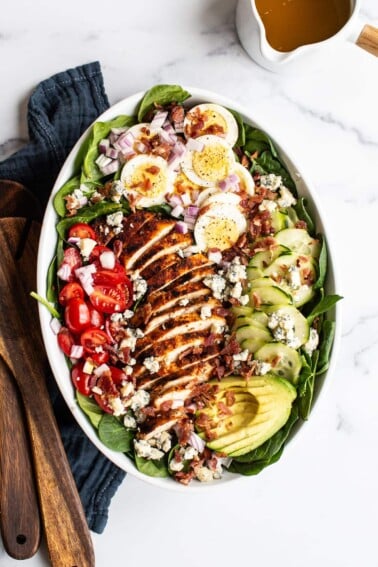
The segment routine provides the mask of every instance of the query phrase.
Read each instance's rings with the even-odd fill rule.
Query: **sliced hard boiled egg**
[[[170,172],[166,161],[162,158],[158,156],[148,155],[141,154],[130,159],[124,166],[121,173],[121,181],[125,187],[125,191],[130,201],[141,207],[147,207],[160,204],[164,202],[170,183]]]
[[[231,247],[236,243],[240,235],[247,230],[247,222],[245,217],[240,210],[238,206],[232,204],[224,205],[218,203],[214,203],[208,207],[203,207],[198,216],[194,228],[194,237],[199,250],[204,251],[211,249],[216,248],[222,251]]]
[[[192,181],[186,176],[184,172],[181,172],[174,176],[173,182],[173,186],[172,193],[179,196],[188,195],[193,203],[197,196],[201,190],[201,187],[196,183]]]
[[[242,198],[236,193],[230,192],[225,192],[217,191],[208,196],[205,200],[202,201],[201,208],[204,208],[211,205],[211,206],[216,203],[218,205],[223,205],[227,208],[230,204],[238,206]]]
[[[227,177],[235,165],[235,159],[231,147],[222,138],[212,135],[206,135],[196,139],[195,149],[190,149],[189,139],[187,146],[187,151],[182,162],[181,167],[185,174],[190,180],[199,185],[209,187],[215,185]]]
[[[236,120],[230,111],[219,105],[210,103],[206,103],[195,106],[186,114],[184,122],[184,131],[186,138],[197,138],[206,135],[215,135],[224,138],[227,143],[232,147],[237,141],[239,132]]]
[[[239,181],[239,192],[245,192],[250,195],[253,195],[255,191],[255,186],[253,178],[249,171],[242,164],[238,163],[234,166],[233,173],[238,177]]]

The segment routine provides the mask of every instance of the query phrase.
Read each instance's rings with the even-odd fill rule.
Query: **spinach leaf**
[[[228,470],[232,472],[238,473],[247,476],[255,475],[260,473],[263,469],[279,460],[282,454],[284,447],[280,447],[282,448],[270,458],[263,459],[258,461],[254,461],[250,463],[240,462],[233,460]]]
[[[87,416],[94,427],[97,429],[102,418],[104,413],[95,401],[95,400],[89,397],[82,395],[80,392],[76,391],[76,397],[78,405]]]
[[[164,478],[169,476],[168,468],[166,463],[164,459],[158,460],[154,460],[146,459],[135,454],[135,463],[138,470],[143,473],[149,476],[156,477],[160,477]]]
[[[98,180],[104,177],[103,174],[97,166],[95,162],[99,155],[98,145],[100,141],[108,136],[112,128],[127,127],[131,126],[135,124],[135,118],[127,115],[120,115],[112,120],[105,122],[95,122],[90,135],[87,152],[83,160],[81,182],[92,181]]]
[[[77,175],[67,181],[59,190],[56,194],[53,200],[53,205],[56,212],[59,216],[64,217],[67,211],[66,209],[66,205],[64,197],[71,193],[76,189],[80,187],[80,176]]]
[[[259,447],[248,453],[239,457],[233,459],[239,463],[255,463],[264,461],[265,462],[273,458],[282,448],[287,439],[292,428],[299,418],[298,413],[298,408],[294,405],[287,422],[277,433]]]
[[[238,125],[238,138],[235,145],[241,147],[245,146],[246,140],[245,127],[248,125],[245,125],[239,113],[236,111],[232,109],[228,108],[229,112],[233,115]]]
[[[49,301],[33,291],[30,291],[30,296],[37,300],[40,303],[45,306],[52,316],[58,319],[60,319],[60,313],[56,310],[55,306],[50,303]]]
[[[281,176],[284,185],[291,190],[295,197],[297,196],[297,192],[295,184],[291,177],[289,173],[281,162],[273,156],[271,152],[265,149],[262,154],[257,157],[253,158],[249,153],[251,161],[251,166],[250,170],[251,174],[255,173],[259,173],[261,175],[272,173],[278,176]]]
[[[319,356],[317,370],[317,376],[323,373],[329,368],[329,362],[330,354],[334,338],[335,332],[335,322],[328,320],[323,320],[322,327],[320,335],[320,339]]]
[[[91,206],[83,207],[78,214],[72,217],[67,217],[59,221],[56,226],[57,231],[60,238],[65,239],[67,230],[74,224],[83,222],[84,223],[88,223],[100,216],[111,214],[117,211],[122,211],[127,214],[130,212],[129,202],[125,201],[119,203],[102,201]]]
[[[318,263],[319,270],[317,279],[314,284],[314,289],[318,289],[323,287],[326,275],[327,267],[327,250],[326,243],[324,237],[321,237],[321,248]]]
[[[53,304],[57,304],[57,295],[58,297],[57,288],[57,279],[56,275],[58,267],[57,256],[56,254],[50,263],[47,275],[47,286],[46,297],[48,302]]]
[[[125,427],[115,416],[105,413],[99,422],[98,429],[98,434],[100,439],[106,446],[112,450],[120,452],[126,452],[130,450],[132,446],[132,441],[135,433],[125,428]]]
[[[307,420],[310,412],[313,397],[315,382],[317,365],[319,356],[319,351],[315,351],[312,356],[310,362],[304,355],[302,358],[303,365],[299,379],[299,409],[300,415],[303,420]]]
[[[307,229],[311,236],[312,234],[313,236],[315,229],[315,225],[310,215],[307,210],[307,202],[305,198],[301,197],[297,200],[297,204],[294,207],[299,219],[305,221],[307,226]]]
[[[251,155],[256,151],[260,153],[266,150],[268,150],[274,158],[278,158],[278,154],[276,149],[272,141],[268,135],[264,132],[258,129],[252,127],[246,124],[245,127],[245,148]]]
[[[171,206],[165,203],[160,205],[155,205],[147,208],[147,210],[152,211],[150,212],[159,213],[168,216],[170,215],[172,208]]]
[[[332,308],[339,300],[343,299],[343,297],[338,295],[326,295],[315,305],[310,313],[307,317],[309,324],[312,324],[313,320],[318,316],[326,312]]]
[[[189,92],[188,92],[178,85],[156,85],[146,92],[138,108],[137,116],[138,122],[142,122],[144,117],[154,106],[156,104],[164,106],[172,102],[181,103],[191,96]]]

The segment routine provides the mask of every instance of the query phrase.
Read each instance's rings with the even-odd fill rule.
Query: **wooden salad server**
[[[14,378],[4,361],[0,357],[0,525],[4,548],[9,555],[16,559],[28,559],[36,553],[40,543],[40,521],[37,494],[35,486],[29,444],[25,428],[25,418],[19,393],[14,382]]]
[[[0,273],[0,355],[12,373],[19,388],[25,411],[33,458],[35,476],[38,492],[40,509],[47,547],[52,567],[94,567],[94,553],[90,534],[80,499],[66,456],[54,415],[45,382],[47,364],[39,329],[36,303],[29,295],[26,283],[31,281],[31,274],[35,274],[36,258],[40,226],[23,218],[9,218],[0,220],[0,248],[1,252]]]

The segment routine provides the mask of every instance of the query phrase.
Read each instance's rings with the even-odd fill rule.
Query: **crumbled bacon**
[[[235,336],[232,336],[227,343],[221,352],[222,355],[232,355],[240,353],[242,349],[241,348]]]
[[[194,429],[193,423],[191,421],[187,420],[183,420],[181,421],[175,425],[174,429],[178,439],[178,443],[181,445],[186,445],[189,441],[191,435]]]
[[[217,407],[219,411],[220,415],[230,416],[233,414],[231,410],[224,402],[220,401],[217,402]]]
[[[226,403],[227,406],[229,407],[235,404],[235,394],[232,390],[228,390],[225,395]]]
[[[185,116],[185,112],[183,106],[179,105],[175,105],[171,110],[171,118],[174,123],[179,123],[179,124],[183,123]]]
[[[298,220],[295,224],[295,228],[302,229],[308,230],[307,229],[307,223],[303,220]]]

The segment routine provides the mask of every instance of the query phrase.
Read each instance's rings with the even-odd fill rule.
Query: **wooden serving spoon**
[[[40,508],[47,546],[51,562],[54,567],[94,567],[94,554],[91,538],[79,496],[71,472],[53,413],[45,382],[46,366],[45,355],[40,336],[36,304],[26,291],[25,282],[30,280],[30,271],[35,269],[39,232],[39,226],[36,222],[31,223],[22,218],[0,220],[0,248],[1,252],[0,273],[0,355],[13,374],[19,388],[24,406],[30,437]],[[25,228],[28,224],[31,228],[25,238]],[[19,259],[15,259],[16,250]],[[18,244],[23,241],[23,248]]]

